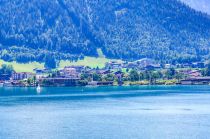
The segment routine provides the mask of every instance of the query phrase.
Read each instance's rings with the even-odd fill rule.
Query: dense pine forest
[[[182,3],[176,0],[96,0],[30,0],[14,0],[10,1],[6,0],[0,0],[0,58],[6,61],[16,61],[24,63],[31,61],[43,62],[52,58],[58,60],[64,59],[73,60],[81,59],[85,56],[93,56],[97,57],[97,48],[101,48],[106,57],[111,58],[115,58],[127,60],[134,60],[147,57],[157,60],[163,63],[180,63],[205,60],[209,59],[210,41],[210,16],[194,10]]]

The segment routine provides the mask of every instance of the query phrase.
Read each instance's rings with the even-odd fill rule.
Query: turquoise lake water
[[[89,87],[83,88],[42,88],[40,93],[37,93],[36,88],[0,88],[0,139],[210,139],[210,86],[134,86],[132,87],[97,87],[93,88]]]

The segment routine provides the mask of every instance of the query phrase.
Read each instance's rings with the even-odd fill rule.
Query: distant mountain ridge
[[[14,60],[19,62],[38,61],[44,61],[47,55],[52,55],[56,60],[64,59],[75,60],[84,56],[97,56],[97,48],[101,48],[106,57],[130,60],[140,59],[146,57],[158,60],[164,63],[169,63],[193,61],[197,61],[204,60],[209,58],[210,40],[210,17],[206,15],[193,10],[177,0],[136,0],[99,0],[95,1],[81,0],[31,0],[30,2],[26,0],[15,0],[11,1],[3,0],[0,3],[0,48],[1,50],[0,57],[5,60],[10,61]]]

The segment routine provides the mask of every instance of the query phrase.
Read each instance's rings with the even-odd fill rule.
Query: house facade
[[[12,80],[22,80],[34,77],[35,75],[36,74],[26,72],[22,72],[18,73],[14,72],[12,75]]]
[[[111,62],[107,62],[105,66],[106,69],[121,69],[123,67],[123,63],[118,61],[109,61]]]
[[[70,77],[74,78],[72,77],[78,77],[78,74],[75,68],[66,67],[63,69],[63,73],[64,77],[67,77],[72,78]]]

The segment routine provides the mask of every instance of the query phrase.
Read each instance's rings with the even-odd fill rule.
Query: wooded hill
[[[106,57],[130,60],[140,59],[145,57],[155,59],[163,63],[179,63],[204,60],[209,58],[210,40],[210,17],[204,13],[197,12],[184,4],[176,0],[96,0],[29,0],[14,0],[10,1],[6,0],[0,0],[0,58],[9,61],[14,60],[20,62],[36,61],[41,62],[45,61],[46,57],[50,58],[75,60],[87,56],[97,56],[97,48],[101,48]]]

